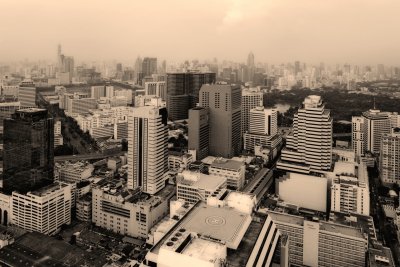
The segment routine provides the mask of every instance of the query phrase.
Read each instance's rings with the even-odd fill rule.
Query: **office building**
[[[242,115],[241,124],[242,136],[247,132],[249,131],[250,117],[250,111],[255,108],[261,106],[263,106],[263,93],[260,88],[246,88],[242,90],[241,102],[242,108]]]
[[[258,106],[250,110],[248,126],[248,131],[244,135],[244,149],[248,151],[255,152],[255,147],[261,146],[262,147],[270,150],[270,154],[274,157],[277,155],[278,149],[282,142],[282,138],[278,133],[277,119],[278,115],[278,111],[275,109],[267,109],[262,106]]]
[[[331,190],[331,211],[334,211],[346,213],[355,213],[368,216],[370,215],[370,196],[367,166],[361,162],[360,164],[353,162],[336,162],[334,171],[335,175],[332,181]]]
[[[20,102],[1,102],[0,105],[0,133],[3,133],[4,125],[4,120],[8,118],[11,118],[11,115],[15,113],[15,111],[20,109],[21,107]]]
[[[63,145],[63,138],[61,128],[62,128],[61,123],[61,121],[56,121],[54,124],[54,147],[61,146]]]
[[[379,166],[380,172],[380,178],[383,183],[388,185],[395,184],[400,184],[400,131],[397,129],[390,134],[383,135],[381,143],[380,158]]]
[[[128,178],[128,188],[133,189],[139,187],[146,193],[154,194],[162,189],[165,185],[164,176],[168,169],[168,141],[167,110],[164,108],[160,108],[152,106],[147,106],[132,109],[129,115],[128,122],[128,165],[129,169]]]
[[[91,86],[91,95],[90,93],[91,98],[93,98],[97,100],[101,98],[106,96],[106,90],[104,85],[99,85],[101,86]]]
[[[100,181],[92,190],[92,221],[95,225],[112,231],[119,234],[146,239],[151,228],[163,218],[168,215],[168,206],[169,200],[159,196],[152,196],[141,193],[139,187],[135,190],[128,189],[119,181],[108,180],[106,181]]]
[[[222,176],[217,176],[212,174],[208,175],[198,172],[193,172],[188,170],[184,170],[183,172],[178,174],[176,183],[177,185],[177,199],[181,199],[193,204],[200,200],[206,202],[208,198],[212,196],[219,198],[224,193],[227,186],[227,178]]]
[[[54,183],[43,188],[23,194],[16,192],[12,192],[12,224],[25,230],[38,232],[43,234],[52,235],[56,234],[60,229],[62,225],[71,223],[71,185],[60,183]]]
[[[25,108],[36,107],[36,101],[37,97],[36,94],[37,94],[35,86],[31,80],[24,80],[24,81],[20,83],[18,93],[18,101],[20,102],[21,108]]]
[[[362,115],[364,119],[365,135],[364,142],[366,151],[369,151],[377,155],[380,151],[382,138],[384,134],[389,134],[391,129],[390,114],[387,112],[381,112],[380,110],[372,109],[371,110],[364,112]]]
[[[4,120],[4,140],[3,163],[4,172],[3,179],[3,192],[10,194],[15,190],[20,193],[24,193],[52,182],[53,180],[54,156],[54,126],[53,119],[49,118],[48,111],[44,109],[31,108],[18,110],[13,114],[12,118]]]
[[[208,109],[209,113],[210,136],[209,147],[209,155],[230,158],[238,154],[241,150],[241,90],[239,86],[232,85],[203,85],[200,90],[200,106]]]
[[[144,84],[145,90],[145,95],[149,95],[156,96],[160,97],[163,101],[166,101],[167,97],[167,91],[166,82],[164,81],[161,81],[157,82],[147,82]]]
[[[57,173],[59,180],[64,182],[71,183],[76,183],[87,180],[90,176],[91,177],[94,170],[94,166],[92,164],[83,161],[73,162],[65,161],[67,162],[60,163],[56,163],[55,166],[55,172]]]
[[[96,99],[92,98],[69,98],[68,101],[68,107],[67,111],[69,115],[78,114],[89,113],[89,110],[98,108],[97,107],[97,103]]]
[[[364,139],[365,141],[365,135],[364,118],[360,116],[353,116],[352,119],[352,148],[356,155],[359,156],[363,156],[366,150],[365,148],[365,144]]]
[[[277,165],[278,169],[307,173],[311,171],[326,171],[331,169],[332,159],[332,119],[330,116],[330,111],[325,109],[325,104],[320,96],[310,95],[303,100],[303,105],[294,116],[293,129],[287,136],[286,147],[282,150],[281,157]]]
[[[240,190],[243,186],[245,181],[245,166],[244,162],[230,159],[220,158],[216,158],[209,167],[209,171],[210,175],[214,175],[223,177],[227,178],[227,184],[228,188]]]
[[[309,266],[313,267],[322,266],[348,266],[350,267],[365,266],[366,260],[366,255],[369,240],[376,240],[375,230],[372,218],[368,216],[353,215],[338,213],[332,213],[330,217],[330,221],[317,220],[318,216],[312,219],[311,214],[291,213],[291,210],[281,208],[267,211],[276,225],[280,233],[288,236],[289,242],[289,262],[295,266]]]
[[[143,77],[152,76],[152,74],[156,74],[157,72],[157,58],[155,58],[145,57],[142,62],[142,67]]]
[[[215,83],[216,79],[216,74],[209,72],[183,72],[181,73],[167,73],[167,107],[170,119],[173,120],[180,120],[188,118],[188,109],[194,108],[199,101],[199,91],[203,84],[211,84]]]
[[[210,132],[209,124],[209,120],[208,109],[201,107],[197,107],[189,110],[188,133],[188,150],[196,150],[196,160],[200,160],[208,156],[209,152],[209,141],[210,143],[209,136],[210,138],[209,130]]]

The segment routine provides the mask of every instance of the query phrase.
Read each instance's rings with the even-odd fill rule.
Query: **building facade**
[[[44,109],[32,108],[15,111],[11,118],[4,121],[4,139],[3,164],[4,168],[3,181],[3,192],[10,194],[15,190],[24,193],[46,184],[52,183],[53,179],[54,161],[54,123],[52,118],[49,118],[48,111]]]
[[[380,171],[380,175],[381,181],[385,184],[395,184],[395,183],[400,185],[400,131],[397,130],[392,133],[383,135],[381,144],[380,157],[379,167]]]
[[[197,107],[189,110],[188,135],[188,150],[196,150],[196,160],[201,160],[209,155],[209,145],[210,139],[209,141],[210,135],[209,120],[208,109],[200,107]]]
[[[208,109],[209,113],[210,136],[209,147],[209,154],[213,156],[228,158],[238,155],[241,150],[241,90],[239,86],[232,85],[203,85],[200,90],[200,106]]]
[[[134,108],[129,115],[128,124],[128,165],[129,169],[128,176],[128,188],[133,189],[139,186],[146,193],[154,194],[162,189],[165,185],[164,176],[168,169],[168,139],[167,112],[166,108],[161,108],[150,106],[144,107]]]
[[[294,116],[293,128],[292,132],[287,135],[286,147],[282,151],[281,158],[277,165],[278,169],[308,173],[311,171],[323,171],[330,170],[332,163],[332,119],[330,116],[330,111],[325,109],[325,105],[320,96],[310,95],[303,100],[303,105]]]

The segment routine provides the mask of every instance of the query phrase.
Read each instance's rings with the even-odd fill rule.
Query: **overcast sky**
[[[297,60],[311,62],[375,64],[380,63],[395,65],[400,65],[400,0],[140,0],[0,0],[0,62],[25,59],[40,59],[55,60],[57,43],[62,44],[64,54],[74,56],[76,61],[117,59],[125,62],[134,60],[137,55],[164,58],[170,61],[178,61],[186,59],[209,59],[216,58],[245,62],[249,52],[253,51],[257,62],[279,63]]]

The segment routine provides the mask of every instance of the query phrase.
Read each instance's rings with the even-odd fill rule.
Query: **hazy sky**
[[[0,62],[29,58],[33,60],[40,59],[55,60],[57,43],[62,43],[64,54],[74,56],[76,61],[87,60],[104,60],[115,59],[132,62],[137,55],[146,56],[155,56],[169,60],[179,61],[185,59],[228,59],[245,62],[249,52],[253,51],[256,61],[275,63],[298,60],[310,62],[350,63],[371,64],[381,63],[397,65],[400,63],[400,0],[139,0],[0,0]]]

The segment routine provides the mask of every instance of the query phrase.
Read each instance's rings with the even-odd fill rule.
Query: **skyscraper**
[[[167,171],[168,165],[168,139],[167,112],[166,108],[160,108],[152,106],[145,106],[132,109],[129,114],[128,123],[128,188],[133,189],[139,187],[145,192],[150,194],[154,194],[161,190],[165,185],[164,176]]]
[[[376,109],[370,109],[369,111],[363,112],[362,116],[364,120],[364,145],[365,151],[370,151],[370,152],[378,154],[380,151],[382,138],[384,134],[389,134],[391,127],[390,112],[382,112]]]
[[[30,79],[26,79],[20,83],[18,93],[18,99],[22,108],[25,108],[36,107],[36,97],[37,99],[36,92],[36,88],[34,83]]]
[[[203,84],[210,84],[215,83],[216,79],[216,74],[209,72],[183,72],[179,73],[167,73],[167,107],[169,116],[171,120],[179,120],[188,118],[188,109],[195,107],[199,100],[199,90]]]
[[[239,86],[233,85],[203,85],[200,90],[200,107],[208,108],[209,112],[210,138],[209,145],[209,151],[210,155],[215,156],[229,158],[239,154],[241,147],[241,90]]]
[[[381,144],[380,159],[379,167],[380,169],[380,178],[384,184],[396,184],[400,185],[400,129],[395,129],[392,134],[387,134],[383,135]]]
[[[157,58],[155,58],[145,57],[142,62],[142,67],[143,77],[150,76],[157,73]]]
[[[48,111],[44,109],[32,108],[15,111],[11,118],[4,121],[4,148],[3,155],[4,163],[3,192],[8,193],[15,191],[22,193],[35,189],[41,186],[49,184],[53,181],[54,155],[53,151],[54,145],[54,130],[53,119],[49,118]]]
[[[209,152],[209,120],[208,109],[201,107],[196,107],[189,110],[188,135],[188,150],[196,150],[196,160],[200,160],[208,156]]]
[[[242,135],[249,130],[250,112],[250,110],[261,105],[263,105],[263,93],[260,88],[246,88],[242,90],[242,101],[241,99],[242,107],[242,114],[241,125]]]
[[[246,81],[253,81],[254,76],[255,72],[255,68],[254,55],[251,51],[248,56],[247,62],[248,72],[248,80]]]
[[[282,150],[281,158],[278,163],[277,167],[282,170],[295,171],[305,173],[312,171],[323,171],[330,170],[332,161],[332,119],[330,116],[330,111],[325,109],[325,104],[319,95],[310,95],[303,100],[303,105],[294,116],[293,129],[287,136],[286,148]]]
[[[352,147],[354,152],[356,156],[360,156],[364,155],[365,151],[365,141],[364,143],[365,136],[364,117],[360,116],[353,116],[352,119]]]

